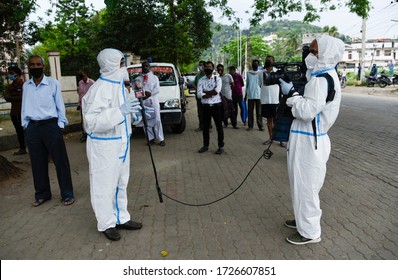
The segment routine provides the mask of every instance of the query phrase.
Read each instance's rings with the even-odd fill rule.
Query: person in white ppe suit
[[[286,238],[288,242],[297,245],[321,242],[321,230],[320,221],[322,213],[320,206],[319,193],[323,185],[326,173],[326,165],[331,149],[330,140],[327,133],[337,118],[341,100],[341,89],[337,73],[335,68],[338,62],[342,59],[344,51],[344,43],[339,39],[329,36],[322,36],[312,41],[310,45],[309,54],[305,60],[308,70],[307,74],[308,82],[305,86],[303,95],[299,95],[295,90],[292,83],[287,83],[280,78],[282,92],[286,95],[294,93],[292,97],[287,99],[287,105],[292,108],[292,113],[295,118],[292,124],[287,148],[288,166],[288,171],[295,219],[286,221],[284,226],[297,229],[296,233]],[[328,91],[328,83],[326,78],[316,76],[323,73],[328,73],[332,78],[334,82],[335,95],[333,100],[326,102]],[[316,125],[315,136],[313,125],[314,117]]]
[[[84,97],[82,104],[85,130],[88,137],[87,144],[87,154],[89,165],[91,201],[97,220],[98,231],[103,232],[108,239],[115,241],[121,239],[117,228],[130,230],[141,229],[142,223],[130,221],[130,215],[127,209],[127,188],[130,170],[130,149],[131,121],[141,118],[141,108],[138,99],[129,96],[129,91],[125,88],[124,81],[128,79],[128,74],[125,66],[123,53],[115,49],[104,49],[97,55],[97,60],[101,69],[101,76],[90,88]]]
[[[157,139],[160,146],[165,146],[164,136],[160,112],[160,105],[158,100],[158,96],[160,89],[159,78],[150,71],[150,64],[147,60],[142,63],[142,73],[135,79],[138,79],[141,85],[145,95],[143,103],[146,106],[151,107],[155,110],[148,119],[147,117],[147,129],[143,128],[148,135],[149,143],[153,145]],[[143,125],[141,122],[141,126]]]

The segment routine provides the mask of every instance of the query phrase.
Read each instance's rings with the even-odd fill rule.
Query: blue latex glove
[[[133,99],[128,99],[120,108],[121,112],[123,115],[127,115],[133,113],[140,112],[141,108],[139,100],[136,98],[131,98]]]
[[[290,92],[291,94],[292,89],[294,92],[294,87],[292,82],[288,83],[282,79],[280,78],[279,77],[281,92],[282,90],[283,95],[289,95]]]

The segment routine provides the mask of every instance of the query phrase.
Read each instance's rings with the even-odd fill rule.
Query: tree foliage
[[[59,50],[61,58],[61,65],[64,75],[75,75],[79,68],[89,64],[93,58],[91,54],[91,41],[89,36],[86,36],[89,34],[90,21],[93,16],[93,14],[89,7],[86,6],[84,0],[59,0],[55,2],[51,1],[52,5],[55,9],[55,15],[54,22],[48,21],[44,27],[38,29],[39,37],[37,38],[43,45],[46,50]]]
[[[356,14],[362,18],[367,18],[371,7],[371,3],[370,0],[347,0],[343,1],[333,0],[320,0],[316,1],[312,0],[254,0],[254,11],[250,21],[252,25],[257,25],[266,15],[271,17],[273,19],[280,18],[292,12],[304,12],[305,14],[303,21],[306,22],[313,22],[320,19],[319,13],[330,10],[335,10],[341,8],[343,5],[348,7],[350,12]]]
[[[3,65],[1,66],[6,66],[10,62],[8,59],[10,56],[12,61],[16,56],[16,43],[18,40],[22,45],[24,30],[24,25],[29,14],[30,13],[35,10],[36,4],[36,0],[9,0],[5,1],[1,1],[0,6],[0,60]]]
[[[205,10],[205,0],[180,0],[176,1],[170,0],[118,0],[116,5],[112,9],[108,10],[104,17],[104,27],[101,33],[101,37],[108,46],[117,47],[122,50],[130,50],[144,57],[150,56],[157,61],[164,61],[176,63],[189,63],[194,59],[198,58],[202,51],[210,45],[211,34],[210,29],[210,25],[212,21],[212,17],[210,13]]]

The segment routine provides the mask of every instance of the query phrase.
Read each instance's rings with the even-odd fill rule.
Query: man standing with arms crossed
[[[218,149],[215,153],[220,155],[224,153],[224,136],[222,123],[223,113],[221,97],[220,95],[222,84],[220,77],[213,75],[214,65],[211,61],[206,61],[204,70],[206,75],[199,80],[198,87],[198,96],[201,100],[203,109],[203,147],[197,152],[201,153],[206,152],[208,149],[210,139],[209,134],[209,129],[211,121],[211,118],[213,118],[217,128],[218,144]]]

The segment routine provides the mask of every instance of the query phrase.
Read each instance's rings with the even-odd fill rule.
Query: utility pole
[[[250,37],[249,32],[248,35],[246,37],[245,54],[245,68],[244,70],[245,76],[246,74],[249,70],[249,63],[248,56],[249,50],[248,52],[249,44],[248,42]]]
[[[366,20],[364,17],[362,20],[362,47],[360,59],[361,65],[361,73],[360,80],[362,83],[365,79],[365,65],[364,60],[366,49]]]

